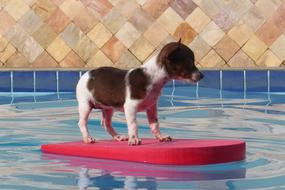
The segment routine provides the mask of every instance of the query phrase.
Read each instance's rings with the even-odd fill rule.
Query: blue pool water
[[[28,76],[27,85],[18,85],[16,79],[11,80],[11,73],[7,72],[7,81],[13,81],[8,85],[3,87],[0,96],[0,189],[24,189],[31,190],[54,189],[207,189],[212,190],[235,189],[285,189],[285,95],[282,82],[278,81],[271,83],[274,78],[268,78],[268,72],[258,72],[253,74],[229,71],[222,73],[208,71],[205,80],[197,85],[190,85],[179,82],[170,82],[164,89],[159,102],[159,117],[163,134],[168,134],[175,138],[207,138],[244,139],[247,144],[246,160],[235,163],[201,166],[166,166],[72,157],[54,155],[41,153],[40,148],[41,144],[67,141],[80,140],[81,136],[77,124],[78,115],[74,93],[69,91],[73,86],[69,84],[63,85],[52,77],[48,86],[44,85],[44,77],[35,83],[33,71],[26,75]],[[89,127],[93,136],[97,139],[110,139],[109,135],[100,127],[100,112],[94,110],[89,122]],[[113,124],[117,131],[123,134],[128,133],[123,113],[116,112],[113,119]],[[145,114],[140,112],[138,116],[139,128],[140,137],[151,137]],[[11,83],[14,87],[11,93]],[[21,73],[12,76],[18,77]],[[244,80],[236,80],[240,77]]]

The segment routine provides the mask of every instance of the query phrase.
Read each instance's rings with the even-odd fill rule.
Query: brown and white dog
[[[153,57],[140,67],[129,70],[122,70],[110,67],[103,67],[86,72],[80,79],[77,85],[76,93],[79,109],[79,121],[78,125],[83,136],[84,143],[94,143],[95,141],[90,135],[88,131],[87,123],[90,112],[93,108],[102,109],[102,117],[101,124],[115,140],[120,141],[128,140],[128,145],[140,145],[141,141],[138,136],[138,127],[136,119],[137,112],[146,111],[151,131],[159,141],[172,141],[171,137],[160,133],[157,112],[157,102],[163,87],[168,81],[174,79],[183,80],[189,82],[196,82],[203,78],[203,74],[198,70],[194,64],[194,54],[190,49],[180,42],[172,42],[164,46],[158,55]],[[113,128],[111,120],[114,110],[124,111],[126,118],[128,129],[128,136],[119,135]]]

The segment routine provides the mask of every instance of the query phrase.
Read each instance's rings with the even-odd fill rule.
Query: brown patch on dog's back
[[[147,86],[149,83],[149,77],[144,73],[143,69],[139,68],[130,72],[129,76],[128,76],[131,94],[131,98],[136,99],[142,99],[146,96],[147,90]]]
[[[116,68],[108,67],[102,67],[97,69],[90,71],[89,76],[90,74],[90,78],[87,84],[87,87],[92,94],[96,101],[97,102],[102,104],[106,106],[118,107],[122,107],[125,101],[125,78],[127,71],[125,70],[121,70]]]

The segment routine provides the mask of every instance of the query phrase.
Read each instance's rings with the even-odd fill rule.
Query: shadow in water
[[[86,189],[89,187],[96,187],[100,189],[112,189],[116,188],[133,189],[143,188],[148,189],[157,189],[157,181],[189,181],[212,180],[232,179],[245,178],[246,170],[242,163],[234,163],[200,166],[176,166],[158,165],[130,162],[89,158],[66,156],[42,153],[42,159],[46,160],[59,162],[68,166],[76,167],[80,167],[79,178],[77,182],[79,189]],[[90,172],[91,169],[96,169],[99,173],[94,174],[94,172]]]

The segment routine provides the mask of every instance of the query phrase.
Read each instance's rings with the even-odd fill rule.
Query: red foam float
[[[223,140],[215,139],[211,140],[207,139],[176,139],[171,142],[159,142],[154,139],[142,139],[142,145],[136,146],[128,146],[126,142],[116,142],[112,140],[105,140],[99,141],[93,144],[85,144],[82,142],[70,142],[51,144],[46,144],[41,146],[41,150],[47,153],[94,158],[118,160],[156,164],[177,165],[200,165],[224,163],[231,162],[240,161],[245,159],[246,146],[244,141],[238,140]]]

